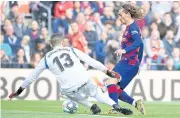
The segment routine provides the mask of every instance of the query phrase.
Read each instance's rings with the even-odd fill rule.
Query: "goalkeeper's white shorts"
[[[85,83],[83,84],[75,90],[74,90],[70,92],[64,92],[66,91],[63,92],[64,94],[65,95],[69,98],[75,100],[83,100],[89,98],[87,97],[91,97],[95,96],[98,85],[91,79],[90,79]]]

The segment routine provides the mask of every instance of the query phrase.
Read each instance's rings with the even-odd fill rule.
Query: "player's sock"
[[[115,84],[111,84],[107,86],[108,90],[109,97],[118,104],[118,92],[117,88]]]
[[[118,96],[119,99],[132,105],[134,105],[132,104],[136,101],[131,97],[126,93],[126,92],[121,89],[118,89],[118,93],[119,97]]]
[[[134,106],[135,108],[136,104],[136,101],[134,100],[132,104],[132,106]]]
[[[93,103],[92,103],[85,99],[86,100],[73,100],[75,101],[90,108],[92,107]]]

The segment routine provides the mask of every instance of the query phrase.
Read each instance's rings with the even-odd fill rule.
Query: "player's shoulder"
[[[139,31],[139,27],[135,21],[130,25],[129,30],[129,31],[131,35],[135,34],[139,34],[140,30]]]
[[[48,57],[50,57],[55,54],[59,52],[68,51],[70,51],[68,52],[72,51],[71,47],[60,47],[58,48],[59,47],[55,48],[52,50],[48,52],[47,52],[45,56]]]
[[[132,30],[137,29],[135,30],[139,29],[139,27],[137,23],[136,22],[135,20],[130,26],[130,28],[128,29]]]

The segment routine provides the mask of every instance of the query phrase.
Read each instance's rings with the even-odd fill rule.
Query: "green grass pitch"
[[[37,101],[19,100],[9,101],[1,100],[1,118],[180,118],[180,102],[145,102],[146,112],[147,110],[147,115],[143,115],[137,111],[131,106],[127,104],[121,102],[121,106],[126,107],[133,109],[134,113],[134,114],[130,116],[120,115],[107,115],[103,114],[97,115],[90,115],[89,109],[81,105],[79,105],[78,112],[75,114],[69,114],[63,113],[63,110],[61,109],[62,103],[62,101],[48,101],[44,100],[44,101],[41,100]],[[102,114],[110,109],[110,107],[106,105],[98,103],[102,110]]]

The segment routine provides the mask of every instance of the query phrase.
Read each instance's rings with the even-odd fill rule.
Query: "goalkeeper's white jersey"
[[[35,69],[26,79],[23,83],[22,86],[23,88],[27,88],[29,85],[31,83],[37,79],[39,75],[44,69],[48,69],[53,73],[60,85],[61,89],[68,89],[78,85],[81,85],[87,82],[91,77],[84,66],[83,65],[80,61],[81,60],[95,68],[99,70],[103,71],[107,68],[104,65],[97,61],[93,59],[86,54],[77,49],[70,47],[56,47],[51,51],[46,54],[41,60]]]

